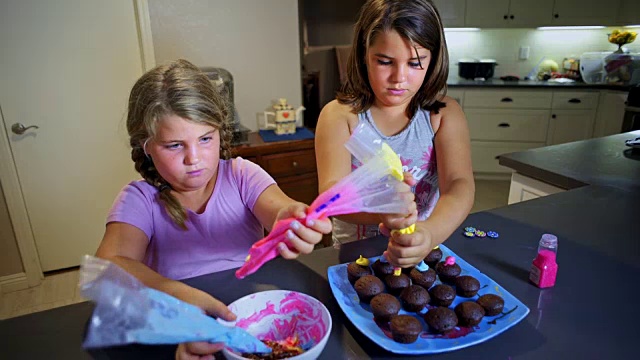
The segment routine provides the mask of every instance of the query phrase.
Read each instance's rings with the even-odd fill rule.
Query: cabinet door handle
[[[556,118],[556,114],[552,114],[552,118],[555,119]]]
[[[295,169],[296,168],[298,167],[298,162],[294,161],[293,160],[292,165]]]
[[[581,103],[581,100],[577,98],[573,98],[567,101],[570,103],[574,103],[577,104]]]
[[[514,15],[510,15],[510,19],[514,19],[516,17]]]
[[[557,18],[555,19],[559,18],[559,14],[557,12],[555,15],[554,13],[554,18]]]
[[[499,126],[498,127],[506,128],[510,127],[510,124],[508,123],[501,123],[497,125]]]
[[[513,102],[513,99],[508,97],[504,97],[506,98],[503,98],[499,101],[504,102]]]
[[[508,19],[508,15],[505,14],[503,17],[503,19],[507,20]]]

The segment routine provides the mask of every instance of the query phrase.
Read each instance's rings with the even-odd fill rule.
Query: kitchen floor
[[[19,316],[85,301],[79,293],[77,286],[79,276],[77,267],[48,274],[39,286],[2,295],[0,302],[0,320]],[[509,181],[487,180],[476,180],[476,193],[475,202],[471,212],[477,212],[507,205],[509,186]]]

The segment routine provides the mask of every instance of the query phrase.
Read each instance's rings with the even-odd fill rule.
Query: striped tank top
[[[412,174],[418,183],[411,189],[414,193],[418,211],[418,220],[422,221],[427,219],[432,212],[440,196],[439,191],[434,142],[434,132],[431,124],[429,111],[419,109],[404,130],[394,136],[384,136],[378,129],[373,121],[370,110],[358,114],[358,122],[366,122],[399,156],[403,165],[403,171]],[[378,225],[355,225],[333,218],[333,230],[332,234],[334,246],[344,243],[374,236],[379,234]],[[352,171],[362,164],[352,155],[351,159]]]

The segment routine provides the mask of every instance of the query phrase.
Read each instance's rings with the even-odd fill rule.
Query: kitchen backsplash
[[[450,78],[457,79],[458,71],[457,61],[462,58],[470,58],[470,57],[495,59],[499,65],[495,69],[495,78],[505,75],[514,75],[524,78],[537,64],[543,56],[547,59],[551,59],[561,65],[563,58],[574,55],[579,57],[583,52],[601,51],[615,51],[618,46],[608,42],[607,37],[616,27],[588,30],[547,30],[525,29],[483,29],[479,31],[463,32],[448,31],[445,33],[450,57]],[[529,58],[525,60],[518,60],[519,50],[523,45],[530,48]],[[640,39],[623,47],[634,53],[640,52]],[[619,29],[624,30],[632,30],[640,33],[640,29]]]

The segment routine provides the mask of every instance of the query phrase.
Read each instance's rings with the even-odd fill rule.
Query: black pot
[[[459,70],[458,74],[460,78],[469,79],[481,78],[488,79],[493,77],[495,68],[498,64],[494,61],[485,61],[473,62],[461,61],[458,62]]]

